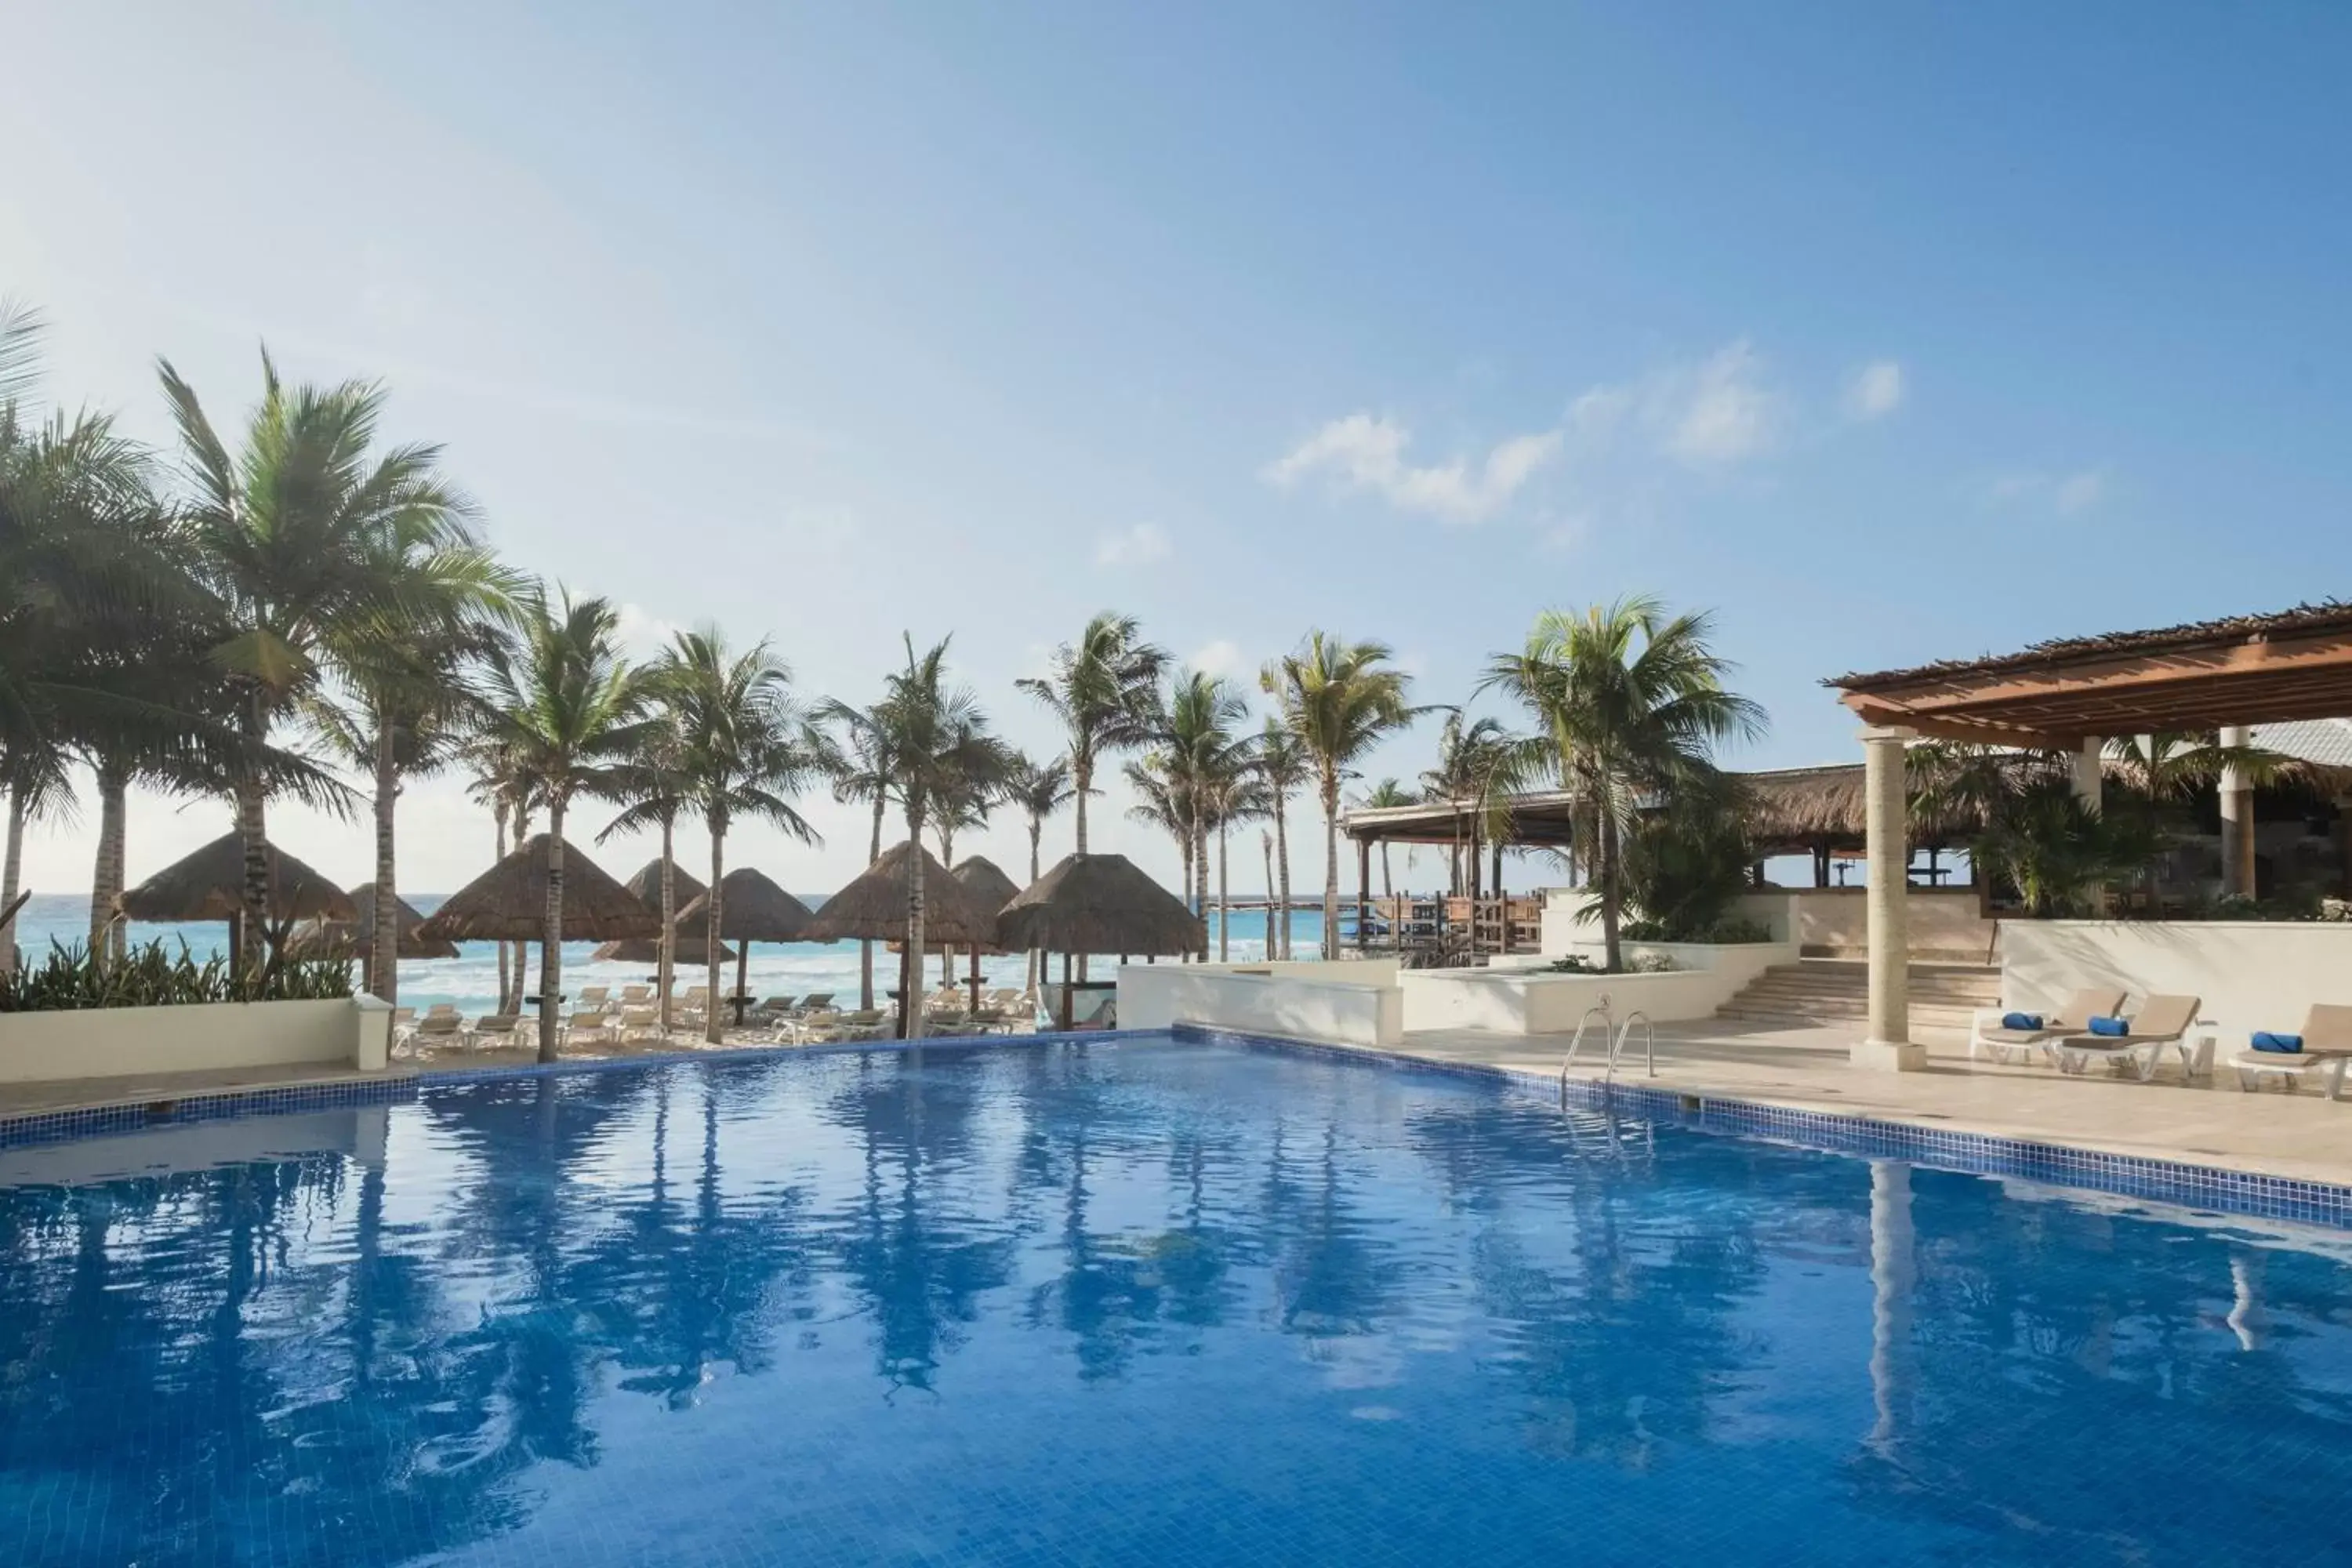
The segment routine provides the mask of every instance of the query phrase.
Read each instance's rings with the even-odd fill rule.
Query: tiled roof
[[[2256,746],[2320,766],[2352,770],[2352,717],[2262,724],[2252,729],[2252,742]]]

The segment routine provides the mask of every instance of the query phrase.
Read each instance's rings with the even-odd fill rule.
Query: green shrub
[[[260,1001],[341,999],[352,995],[352,965],[347,958],[334,957],[283,961],[261,973],[232,975],[225,960],[216,956],[198,963],[183,942],[175,956],[160,941],[130,951],[119,963],[96,959],[84,944],[53,945],[45,961],[0,974],[0,1014]]]

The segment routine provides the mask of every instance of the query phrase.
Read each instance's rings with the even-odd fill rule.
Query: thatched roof
[[[2298,605],[2284,611],[2244,615],[2154,629],[2049,640],[2013,653],[1941,661],[1911,668],[1841,675],[1822,681],[1825,686],[1853,692],[1953,677],[1989,674],[2075,659],[2158,652],[2223,643],[2244,643],[2352,629],[2352,604],[2332,600]]]
[[[1021,888],[1005,872],[983,857],[972,856],[957,864],[950,874],[992,910],[1000,910],[1018,895]]]
[[[236,921],[242,904],[244,854],[240,836],[231,831],[118,897],[117,908],[130,919],[154,921]],[[272,921],[318,920],[349,921],[358,913],[349,897],[324,875],[290,854],[265,843],[271,893],[268,913]]]
[[[905,937],[910,846],[903,842],[889,848],[869,869],[826,900],[803,932],[803,941],[868,940],[886,941]],[[922,853],[927,907],[926,944],[988,945],[995,942],[995,910],[981,902],[928,851]]]
[[[706,891],[706,885],[674,861],[671,872],[680,963],[688,962],[684,953],[689,942],[694,949],[693,963],[706,963],[701,943],[706,935],[705,919],[698,911],[689,920],[686,910]],[[660,885],[661,862],[657,857],[637,870],[625,885],[658,915],[661,906]]]
[[[542,933],[547,887],[550,837],[540,833],[453,896],[418,928],[418,935],[458,940],[536,941]],[[564,855],[563,939],[605,941],[658,935],[659,916],[586,856],[581,846],[566,841]]]
[[[1179,955],[1202,949],[1204,926],[1181,900],[1157,884],[1125,857],[1115,854],[1072,855],[1065,858],[1003,909],[998,919],[998,942],[1008,950],[1037,949],[1062,952]]]
[[[743,942],[783,942],[799,941],[815,917],[803,902],[755,868],[742,868],[724,875],[720,931],[722,938]],[[700,924],[707,922],[708,897],[702,894],[680,913],[681,923],[691,918]]]
[[[348,894],[358,912],[352,921],[324,922],[307,929],[295,939],[297,949],[343,947],[354,953],[367,953],[373,947],[375,915],[375,884],[371,880],[350,889]],[[425,917],[405,900],[397,899],[397,957],[414,960],[444,960],[460,957],[458,947],[449,941],[420,939],[415,931]]]
[[[634,938],[608,942],[594,949],[590,955],[592,961],[646,964],[657,964],[659,957],[658,941],[652,938]],[[681,934],[674,945],[673,961],[681,968],[707,967],[709,958],[705,941],[699,937],[690,938]],[[722,962],[731,962],[736,956],[735,952],[722,943],[718,955]]]

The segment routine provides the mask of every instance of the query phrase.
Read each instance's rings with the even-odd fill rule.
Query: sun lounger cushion
[[[2091,1035],[2107,1037],[2123,1037],[2129,1032],[2127,1022],[2124,1018],[2110,1016],[2095,1016],[2089,1019],[2087,1025],[2088,1031]]]
[[[2022,1032],[2039,1031],[2044,1026],[2043,1015],[2020,1012],[2010,1012],[2001,1018],[2000,1026],[2005,1029]]]
[[[2257,1051],[2278,1054],[2300,1054],[2304,1048],[2304,1040],[2302,1036],[2256,1030],[2252,1037],[2252,1047]]]

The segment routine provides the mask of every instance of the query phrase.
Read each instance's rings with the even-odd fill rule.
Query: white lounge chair
[[[602,984],[582,987],[578,996],[578,1004],[583,1010],[592,1008],[601,1011],[611,1010],[610,986]]]
[[[2198,1076],[2200,1067],[2210,1071],[2211,1045],[2210,1034],[2194,1046],[2189,1033],[2197,1024],[2201,997],[2160,994],[2148,996],[2128,1020],[2124,1034],[2108,1036],[2087,1032],[2069,1034],[2051,1043],[2049,1048],[2061,1071],[2079,1074],[2094,1060],[2134,1065],[2142,1082],[2151,1080],[2162,1052],[2169,1046],[2179,1052],[2184,1079]]]
[[[420,1050],[442,1045],[462,1044],[466,1038],[465,1021],[452,1007],[446,1011],[436,1008],[416,1022],[410,1037],[414,1048]]]
[[[2341,1100],[2347,1067],[2352,1067],[2352,1005],[2318,1004],[2310,1006],[2302,1031],[2303,1048],[2297,1053],[2247,1050],[2232,1058],[2242,1090],[2257,1089],[2263,1076],[2282,1076],[2294,1080],[2315,1069],[2326,1079],[2328,1099]]]
[[[1969,1055],[1986,1055],[1996,1060],[2007,1060],[2013,1051],[2021,1061],[2036,1051],[2047,1052],[2053,1041],[2083,1031],[2091,1017],[2115,1016],[2122,1006],[2126,994],[2121,987],[2086,987],[2075,992],[2057,1012],[2043,1016],[2043,1027],[2029,1030],[2001,1027],[2001,1019],[2016,1009],[1980,1009],[1973,1016]]]
[[[492,1048],[515,1046],[520,1043],[520,1035],[523,1020],[520,1015],[499,1014],[483,1016],[476,1021],[471,1033],[471,1044],[478,1048]]]
[[[568,1018],[564,1033],[564,1044],[569,1045],[603,1044],[614,1043],[615,1036],[610,1021],[602,1011],[574,1012]]]
[[[653,992],[651,986],[646,984],[628,984],[624,986],[619,1004],[624,1007],[647,1005],[652,1001]]]
[[[623,1042],[642,1038],[663,1038],[657,1009],[652,1006],[625,1006],[618,1013],[617,1037]]]

